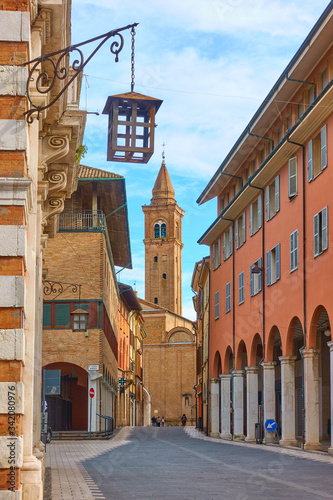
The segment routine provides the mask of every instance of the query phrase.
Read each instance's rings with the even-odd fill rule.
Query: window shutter
[[[51,304],[43,304],[43,327],[51,327]]]
[[[262,273],[261,271],[258,275],[258,291],[260,292],[262,289]],[[258,265],[261,269],[262,267],[262,259],[261,257],[258,261]]]
[[[268,221],[270,218],[270,207],[269,190],[269,186],[267,186],[266,189],[266,220]]]
[[[244,272],[243,272],[239,274],[239,304],[243,303],[244,301]]]
[[[223,233],[223,259],[225,262],[226,258],[226,233],[227,232]]]
[[[252,269],[253,269],[253,264],[251,264],[250,267],[250,296],[253,296],[254,294],[254,285]]]
[[[314,217],[314,256],[317,256],[319,253],[319,214],[316,214]]]
[[[276,213],[279,211],[280,207],[280,203],[279,188],[280,183],[279,182],[279,174],[275,179],[275,211]]]
[[[271,251],[267,251],[269,252],[266,252],[266,284],[268,287],[271,283]]]
[[[215,318],[216,320],[219,316],[219,291],[215,292]]]
[[[275,248],[276,266],[276,281],[280,279],[280,273],[281,275],[280,268],[281,268],[280,263],[280,242]]]
[[[239,247],[238,243],[239,239],[239,220],[236,221],[235,235],[236,245],[236,249],[240,248]]]
[[[213,270],[217,269],[216,268],[216,246],[214,243],[212,246],[212,256]]]
[[[328,230],[327,223],[327,207],[325,207],[322,211],[322,233],[321,237],[322,243],[322,251],[326,250],[328,248],[328,244],[327,231]]]
[[[289,170],[289,197],[295,196],[297,193],[297,156],[293,158],[289,159],[289,166],[288,164]]]
[[[231,254],[232,256],[233,250],[233,235],[232,226],[230,226],[229,231],[229,253],[228,258]]]
[[[313,178],[313,170],[312,151],[312,139],[308,144],[308,182],[312,180]]]
[[[231,290],[231,284],[230,282],[226,284],[226,312],[229,312],[231,308],[231,296],[230,298]]]
[[[245,211],[242,215],[242,244],[244,244],[246,240],[246,213]]]
[[[295,269],[294,254],[294,237],[295,233],[291,233],[290,236],[290,270],[293,271],[291,270]]]
[[[250,236],[254,235],[253,234],[253,204],[251,204],[250,207]]]
[[[321,138],[321,168],[322,170],[327,167],[327,135],[326,124],[321,130],[320,134]]]
[[[221,262],[221,238],[219,238],[217,242],[217,260],[216,267],[220,266]]]
[[[296,269],[298,266],[298,231],[297,229],[294,233],[294,263]]]
[[[69,327],[70,325],[70,304],[66,303],[67,304],[55,304],[55,326],[58,327]]]
[[[260,229],[262,224],[262,219],[261,221],[262,214],[261,216],[262,199],[262,195],[259,195],[257,202],[258,208],[258,229]]]

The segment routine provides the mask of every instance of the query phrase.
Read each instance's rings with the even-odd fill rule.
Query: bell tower
[[[182,315],[182,222],[184,212],[176,203],[174,190],[166,166],[163,152],[161,167],[155,182],[152,192],[151,204],[142,206],[145,217],[145,300],[157,304],[177,314]]]

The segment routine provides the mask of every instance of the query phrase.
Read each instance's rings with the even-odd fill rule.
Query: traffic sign
[[[276,421],[272,419],[267,419],[265,423],[265,428],[269,431],[274,432],[272,431],[276,431],[277,427],[277,423]]]
[[[92,387],[89,391],[89,394],[91,398],[94,398],[95,392],[95,391]]]

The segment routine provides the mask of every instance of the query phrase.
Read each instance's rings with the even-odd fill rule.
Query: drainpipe
[[[266,286],[265,277],[265,201],[264,197],[265,192],[263,188],[256,186],[252,185],[249,179],[249,186],[256,189],[260,190],[262,193],[262,201],[261,199],[262,205],[261,209],[262,219],[262,267],[261,271],[262,275],[262,311],[263,325],[262,329],[263,335],[263,354],[262,358],[259,362],[259,364],[262,368],[262,406],[264,411],[264,372],[262,364],[265,358],[265,290]]]
[[[235,242],[234,220],[225,218],[226,217],[220,217],[224,220],[231,221],[232,223],[232,239],[233,243],[232,248],[232,281],[233,285],[232,290],[232,320],[233,328],[232,332],[233,338],[233,366],[231,372],[232,399],[232,418],[234,418],[234,380],[235,358]],[[232,440],[234,439],[234,435],[232,432]]]
[[[304,360],[303,351],[306,346],[306,335],[307,331],[306,318],[306,212],[306,196],[305,198],[306,193],[305,184],[306,180],[305,165],[305,145],[292,141],[287,138],[287,142],[289,142],[298,146],[302,147],[302,213],[303,235],[303,316],[304,344],[299,350],[301,356],[302,364],[302,447],[304,451],[305,437],[305,415],[304,392]]]
[[[208,278],[209,282],[208,293],[208,303],[209,307],[208,316],[208,321],[207,342],[207,347],[208,351],[207,360],[207,375],[206,386],[207,390],[206,399],[207,410],[206,415],[206,435],[209,436],[209,382],[210,378],[209,369],[209,363],[210,355],[209,357],[210,347],[210,319],[211,309],[210,304],[211,306],[210,297],[210,285],[211,287],[210,278],[210,268],[206,263],[204,258],[203,260],[204,264],[208,270]]]

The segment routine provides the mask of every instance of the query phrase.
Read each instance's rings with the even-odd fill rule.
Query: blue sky
[[[83,164],[125,175],[127,190],[133,269],[119,272],[120,280],[136,287],[140,296],[144,297],[144,219],[141,206],[150,203],[152,189],[161,164],[162,145],[165,141],[166,164],[176,193],[176,200],[185,211],[183,222],[183,315],[194,320],[190,283],[195,262],[210,253],[208,247],[198,245],[197,241],[217,215],[215,199],[199,207],[196,200],[306,36],[329,2],[325,0],[170,0],[126,0],[115,2],[108,0],[72,0],[72,45],[123,26],[137,22],[135,69],[135,91],[164,100],[156,118],[155,153],[147,165],[106,162],[107,119],[105,115],[88,115],[84,142],[89,148]],[[107,43],[86,66],[81,98],[81,108],[101,113],[109,95],[130,91],[130,32],[124,32],[125,45],[116,64]],[[87,58],[90,52],[87,45],[84,51]]]

